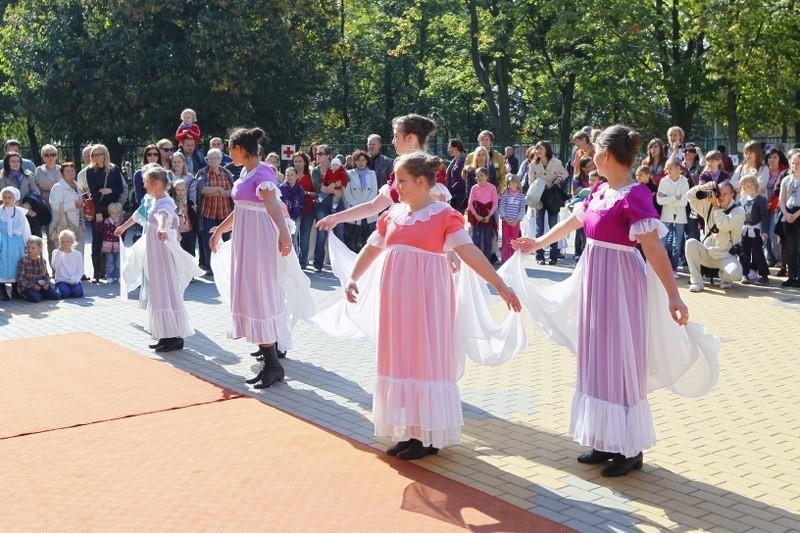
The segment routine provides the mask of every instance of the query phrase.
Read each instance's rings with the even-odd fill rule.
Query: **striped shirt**
[[[525,195],[519,191],[513,192],[507,190],[501,197],[499,201],[499,207],[498,212],[500,218],[511,220],[522,220],[524,216],[526,209]]]

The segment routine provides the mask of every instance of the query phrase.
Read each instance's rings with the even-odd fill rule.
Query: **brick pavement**
[[[582,450],[566,436],[575,372],[574,358],[563,349],[545,342],[526,318],[530,346],[521,356],[499,367],[481,367],[470,363],[461,382],[465,419],[464,444],[418,462],[429,469],[581,531],[658,531],[662,530],[761,531],[800,531],[800,410],[800,370],[796,338],[800,327],[800,290],[735,286],[732,290],[709,289],[699,294],[689,293],[685,274],[679,285],[695,320],[708,324],[723,340],[720,384],[705,398],[690,400],[660,390],[650,396],[659,442],[645,454],[645,469],[623,478],[603,479],[599,468],[576,463],[575,458]],[[296,346],[285,362],[287,378],[282,384],[260,392],[245,387],[242,379],[257,370],[246,343],[225,338],[226,313],[210,280],[200,279],[190,285],[185,296],[198,333],[187,340],[185,350],[158,357],[146,348],[150,337],[141,330],[145,312],[115,296],[116,286],[85,284],[87,299],[29,304],[22,302],[0,303],[0,340],[74,331],[89,331],[206,379],[223,385],[382,450],[389,442],[373,438],[370,417],[375,349],[365,341],[333,339],[302,323],[295,329]],[[340,297],[336,280],[327,272],[311,276],[314,302],[320,310]],[[529,273],[545,284],[567,276],[568,267],[536,267],[528,260]]]

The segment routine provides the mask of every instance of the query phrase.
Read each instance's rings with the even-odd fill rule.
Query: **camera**
[[[719,198],[719,190],[716,185],[710,190],[702,189],[704,190],[698,190],[695,194],[696,199],[705,199],[709,198],[713,195],[715,197]]]

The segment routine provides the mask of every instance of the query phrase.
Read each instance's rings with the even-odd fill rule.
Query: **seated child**
[[[52,261],[52,266],[54,271],[55,285],[63,298],[78,298],[83,297],[83,291],[81,280],[84,273],[84,262],[81,252],[73,249],[75,242],[75,233],[68,229],[62,230],[59,234],[59,248],[53,252]]]
[[[30,302],[39,302],[43,299],[52,300],[62,299],[60,292],[55,288],[48,272],[47,261],[42,256],[43,242],[41,238],[33,235],[26,244],[26,256],[19,260],[17,271],[17,282],[22,296]]]

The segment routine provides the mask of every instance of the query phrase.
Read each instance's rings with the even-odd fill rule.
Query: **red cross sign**
[[[281,160],[287,160],[291,161],[295,153],[295,145],[281,145]]]

